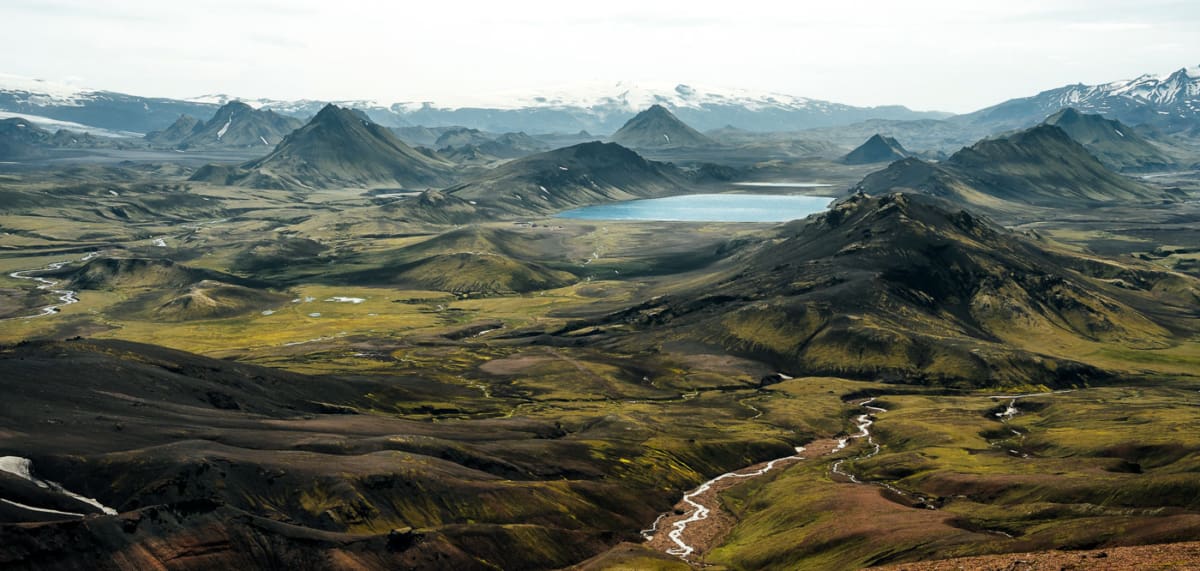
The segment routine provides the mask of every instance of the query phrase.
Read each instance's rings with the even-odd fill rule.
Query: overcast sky
[[[142,95],[182,97],[221,92],[246,97],[458,102],[485,100],[493,93],[587,82],[650,81],[771,91],[859,105],[902,104],[914,108],[963,112],[1068,83],[1096,83],[1200,65],[1200,0],[1010,0],[979,2],[948,0],[722,2],[621,0],[371,2],[298,0],[1,0],[0,72]]]

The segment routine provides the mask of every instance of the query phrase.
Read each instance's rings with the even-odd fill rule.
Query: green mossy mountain
[[[0,120],[0,160],[13,160],[35,158],[45,154],[39,145],[49,138],[50,134],[27,120],[19,117]]]
[[[148,133],[145,137],[147,141],[157,145],[170,146],[183,149],[194,148],[225,148],[272,147],[293,131],[301,127],[303,123],[296,118],[278,114],[268,109],[256,109],[240,101],[231,101],[217,109],[213,117],[207,121],[202,122],[185,114],[165,130]]]
[[[52,132],[42,128],[22,117],[13,117],[0,120],[0,161],[24,161],[44,158],[49,156],[48,149],[59,148],[84,148],[108,146],[105,142],[87,133],[80,133],[62,129]]]
[[[1140,171],[1167,168],[1173,165],[1174,161],[1154,145],[1142,137],[1132,128],[1116,120],[1105,119],[1102,115],[1081,113],[1073,108],[1065,108],[1046,119],[1045,124],[1055,126],[1061,129],[1103,163],[1110,168],[1122,171]]]
[[[700,147],[709,146],[714,143],[711,139],[684,123],[663,106],[655,104],[633,117],[610,137],[613,142],[632,148],[647,148]]]
[[[557,288],[579,281],[576,275],[563,270],[549,267],[540,261],[545,259],[549,251],[562,248],[553,235],[468,225],[442,234],[375,261],[379,268],[337,277],[339,281],[358,284],[376,284],[403,288],[492,295],[530,292]]]
[[[661,196],[681,192],[689,184],[686,175],[673,165],[646,160],[635,152],[615,143],[590,142],[536,154],[503,164],[466,183],[450,187],[404,207],[418,219],[435,220],[443,216],[438,210],[444,208],[463,213],[486,213],[505,217],[540,215],[591,204]]]
[[[191,180],[231,185],[299,191],[317,189],[356,188],[424,188],[441,186],[453,180],[453,164],[421,152],[400,141],[390,130],[370,121],[354,111],[330,104],[323,108],[309,123],[290,134],[267,156],[235,167],[212,165],[199,169]]]
[[[120,312],[130,317],[163,321],[182,321],[227,317],[262,311],[287,302],[291,297],[268,289],[260,282],[217,271],[190,267],[167,259],[102,257],[92,260],[78,269],[64,270],[49,275],[62,278],[67,287],[80,290],[119,291],[127,298],[120,306]]]
[[[858,189],[869,194],[877,194],[894,190],[914,190],[963,204],[992,209],[1012,208],[1016,205],[1031,205],[1051,207],[1078,207],[1089,204],[1131,202],[1158,202],[1179,200],[1181,195],[1145,184],[1111,171],[1058,126],[1040,125],[1007,136],[983,140],[959,151],[943,162],[933,163],[911,158],[895,162],[886,169],[869,175],[859,183]]]
[[[905,158],[910,154],[895,138],[889,137],[876,133],[861,145],[853,150],[842,158],[842,162],[846,164],[869,164],[883,162],[891,162]]]

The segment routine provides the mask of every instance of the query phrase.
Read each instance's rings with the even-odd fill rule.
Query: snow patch
[[[26,458],[13,456],[0,457],[0,471],[6,472],[31,482],[42,488],[57,492],[99,509],[103,513],[109,515],[117,515],[117,511],[102,504],[94,499],[81,496],[64,488],[58,483],[37,478],[32,473],[32,461]],[[52,513],[83,516],[83,514],[76,514],[69,512],[60,512],[27,506],[6,500],[0,500],[15,504],[23,508]]]
[[[227,121],[217,133],[217,140],[220,141],[226,133],[230,127],[232,122],[233,117],[231,115],[227,120]]]

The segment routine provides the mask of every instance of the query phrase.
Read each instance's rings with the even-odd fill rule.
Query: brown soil
[[[1171,570],[1200,569],[1200,542],[1120,547],[1083,551],[1050,551],[969,557],[943,560],[900,564],[870,568],[882,571],[1059,571],[1067,570],[1094,571],[1139,570]]]
[[[719,495],[728,489],[747,482],[754,478],[728,478],[713,484],[707,491],[692,500],[709,508],[710,512],[706,519],[690,523],[682,536],[683,541],[695,549],[687,559],[695,560],[720,543],[736,523],[736,519],[721,506]],[[663,553],[678,546],[668,537],[674,523],[688,518],[692,512],[691,506],[681,500],[674,507],[674,512],[658,521],[655,533],[646,545]],[[824,439],[809,443],[801,455],[801,459],[812,459],[829,454],[836,449],[838,441],[834,439]],[[774,474],[792,464],[803,460],[797,459],[777,463],[771,471],[767,472],[764,476]],[[767,461],[735,471],[739,473],[753,472],[765,466]]]
[[[556,360],[554,355],[524,353],[499,359],[490,360],[480,365],[479,369],[484,372],[495,375],[517,375],[525,372],[529,369]]]

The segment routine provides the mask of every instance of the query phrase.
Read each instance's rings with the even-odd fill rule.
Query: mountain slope
[[[842,162],[849,164],[868,164],[882,162],[890,162],[902,159],[910,155],[895,138],[889,137],[876,133],[861,145],[853,150],[842,158]]]
[[[610,139],[614,142],[630,148],[700,147],[713,144],[712,140],[681,121],[665,108],[656,104],[638,114],[623,125]]]
[[[424,154],[403,143],[388,129],[372,122],[351,110],[328,104],[305,126],[291,133],[267,156],[234,168],[213,166],[199,170],[191,179],[222,184],[291,190],[334,188],[417,188],[441,185],[451,181],[452,165]]]
[[[1021,204],[1053,207],[1074,206],[1107,202],[1156,202],[1181,198],[1166,191],[1153,188],[1109,170],[1061,129],[1051,125],[1042,125],[1004,137],[984,140],[961,150],[942,163],[933,164],[911,158],[896,162],[884,170],[868,175],[857,187],[872,195],[896,189],[911,189],[961,203],[992,209]]]
[[[1194,333],[1200,298],[1200,281],[1143,266],[1082,257],[1002,229],[980,218],[919,195],[890,194],[877,197],[855,195],[822,214],[784,226],[777,239],[737,251],[714,276],[675,290],[629,310],[614,314],[601,323],[634,325],[640,332],[628,342],[643,345],[682,339],[710,344],[772,364],[792,375],[829,375],[963,386],[1034,384],[1062,386],[1105,378],[1101,367],[1075,361],[1086,347],[1165,347]],[[563,333],[598,324],[584,321]]]
[[[1116,120],[1105,119],[1101,115],[1080,113],[1073,108],[1065,108],[1046,119],[1045,124],[1057,126],[1107,166],[1116,170],[1128,170],[1133,171],[1164,168],[1173,164],[1173,160],[1129,127]]]
[[[193,118],[184,116],[166,130],[147,134],[146,139],[154,143],[187,148],[239,147],[256,147],[273,146],[303,124],[297,119],[277,114],[269,110],[259,110],[239,101],[232,101],[219,108],[210,120],[201,124],[192,124]]]

